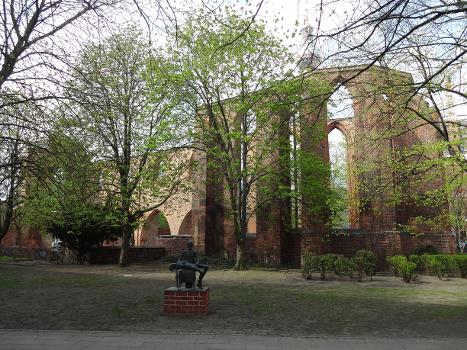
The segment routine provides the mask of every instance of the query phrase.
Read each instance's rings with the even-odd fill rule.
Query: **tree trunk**
[[[236,262],[234,268],[234,270],[239,271],[243,271],[247,270],[246,248],[245,242],[245,241],[237,243],[237,245]]]
[[[129,223],[125,222],[122,227],[122,237],[120,255],[119,262],[119,266],[122,267],[128,266],[128,256],[130,237],[130,232]]]

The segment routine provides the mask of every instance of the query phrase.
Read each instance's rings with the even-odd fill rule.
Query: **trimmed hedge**
[[[309,253],[303,255],[303,266],[302,271],[304,278],[311,279],[313,272],[319,272],[321,280],[325,280],[327,273],[332,272],[339,277],[344,274],[348,274],[350,278],[356,270],[358,274],[357,280],[361,282],[363,273],[371,277],[374,275],[376,264],[376,255],[370,251],[361,250],[357,252],[353,258],[347,258],[343,256],[333,254],[317,255]]]
[[[425,254],[421,255],[410,255],[407,261],[416,265],[415,270],[420,273],[426,273],[437,276],[441,279],[448,277],[454,277],[459,276],[462,278],[467,278],[467,255],[433,254],[435,255]],[[393,269],[395,276],[402,276],[400,270],[400,266],[402,266],[405,256],[396,255],[398,256],[387,257],[387,261]]]
[[[427,273],[431,275],[435,275],[442,279],[446,277],[456,277],[467,278],[467,254],[462,255],[436,254],[434,255],[424,254],[422,255],[410,255],[408,258],[403,255],[388,256],[386,259],[395,276],[402,278],[404,282],[411,283],[416,277],[416,273]],[[320,279],[325,280],[327,273],[331,272],[338,276],[348,274],[351,278],[353,273],[357,271],[357,279],[360,283],[364,274],[372,278],[375,272],[377,257],[373,252],[365,250],[360,250],[351,258],[333,254],[315,255],[308,253],[303,256],[303,276],[307,279],[311,279],[313,271],[319,273]]]

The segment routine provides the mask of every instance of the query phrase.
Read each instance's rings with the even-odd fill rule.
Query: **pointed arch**
[[[181,235],[189,235],[193,236],[194,234],[194,228],[192,210],[190,210],[184,217],[180,226],[178,234]]]
[[[341,229],[348,229],[350,226],[349,186],[348,165],[348,146],[347,138],[343,132],[340,124],[334,124],[330,129],[328,136],[329,161],[331,186],[332,186],[334,195],[333,206],[334,215],[332,224],[334,228]]]
[[[148,215],[141,229],[140,244],[144,246],[150,246],[154,245],[157,238],[162,235],[171,235],[171,231],[170,226],[166,217],[162,211],[156,209]]]

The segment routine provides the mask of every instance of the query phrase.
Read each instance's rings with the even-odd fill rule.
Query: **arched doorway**
[[[170,227],[166,217],[161,211],[155,210],[149,215],[143,225],[141,233],[141,245],[146,246],[153,246],[158,236],[165,235],[170,235],[171,233]]]

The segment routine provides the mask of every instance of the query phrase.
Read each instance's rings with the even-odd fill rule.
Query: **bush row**
[[[303,274],[306,279],[312,279],[312,272],[318,272],[322,280],[326,280],[326,273],[331,272],[338,276],[348,274],[351,278],[356,271],[357,275],[357,279],[360,283],[364,274],[370,277],[371,280],[375,272],[377,257],[373,252],[365,250],[360,250],[351,258],[347,258],[343,256],[333,254],[317,255],[309,253],[303,255]]]
[[[387,261],[392,269],[395,276],[402,277],[404,281],[409,282],[413,280],[415,272],[422,273],[426,273],[437,276],[441,279],[448,277],[454,277],[459,276],[463,278],[467,278],[467,255],[459,255],[437,254],[433,255],[427,254],[421,255],[411,255],[407,257],[402,255],[398,255],[387,257]]]

